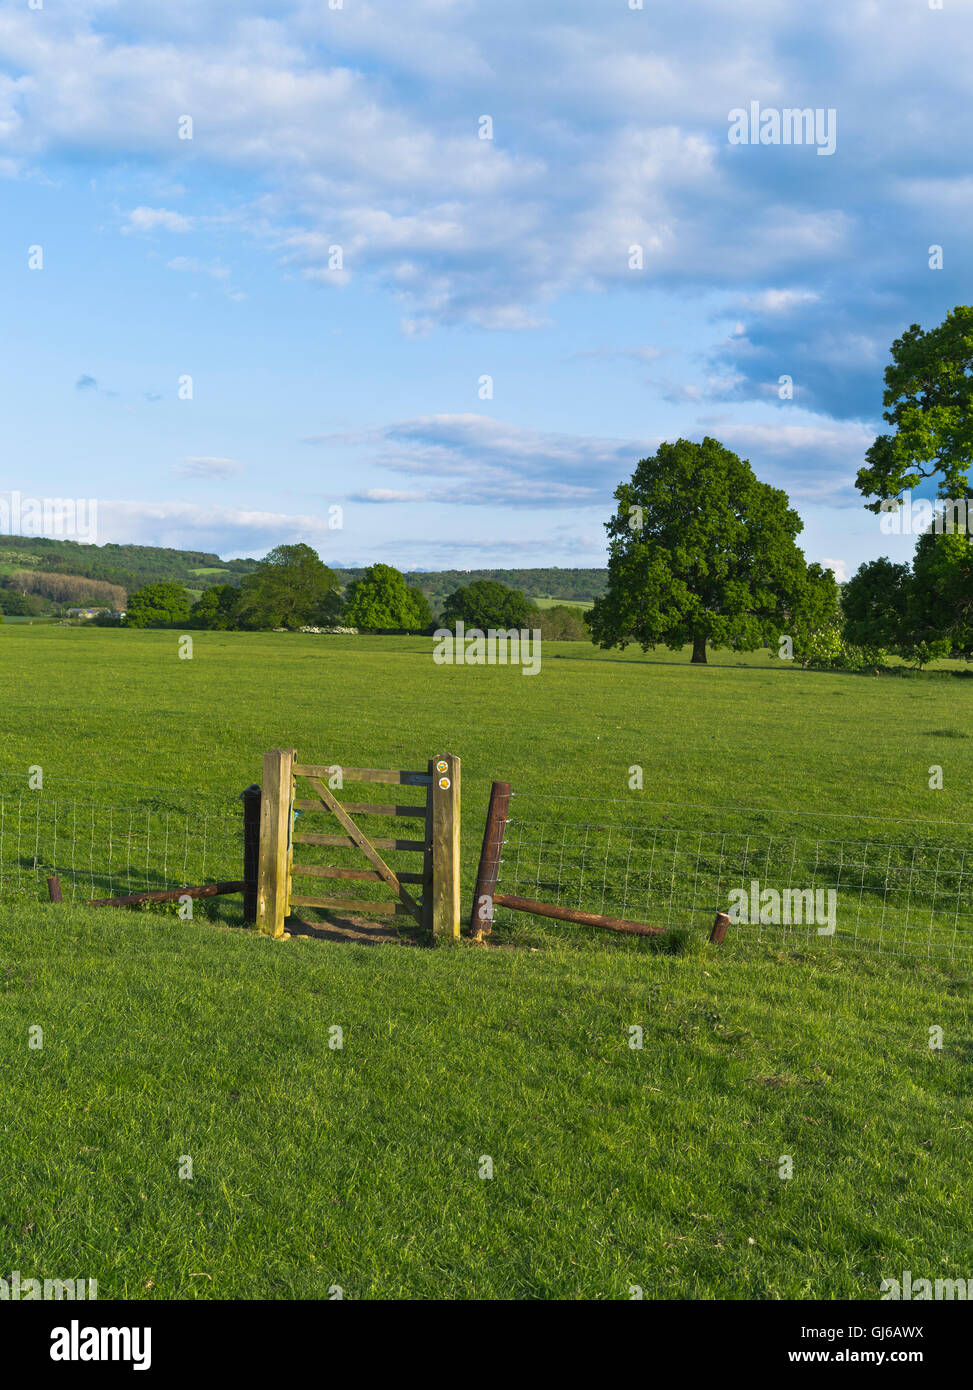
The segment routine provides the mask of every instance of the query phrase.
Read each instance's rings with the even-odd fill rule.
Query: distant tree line
[[[51,609],[52,605],[40,596],[32,594],[24,594],[10,588],[0,587],[0,615],[37,617],[46,615]]]
[[[325,565],[310,546],[297,544],[277,547],[238,585],[214,585],[193,604],[183,585],[166,580],[143,587],[130,596],[124,625],[131,627],[176,627],[223,631],[348,627],[363,632],[430,633],[437,624],[426,596],[396,568],[382,564],[371,565],[343,589],[337,573]],[[468,629],[537,627],[544,636],[557,640],[585,640],[589,636],[580,611],[567,605],[538,611],[523,594],[495,580],[476,580],[447,594],[440,622],[451,627],[461,619]]]
[[[414,572],[410,574],[411,582],[425,593],[435,611],[443,611],[448,597],[458,589],[479,581],[493,581],[520,592],[530,600],[554,598],[582,603],[590,602],[604,594],[608,578],[605,568],[575,568],[541,567],[528,569],[491,569]]]
[[[387,565],[375,564],[343,591],[338,575],[306,544],[276,546],[238,585],[222,584],[211,587],[193,604],[184,586],[169,581],[149,585],[130,596],[125,623],[132,627],[175,626],[212,630],[252,630],[353,627],[359,630],[421,632],[432,626],[432,614],[427,601],[418,589],[409,586],[401,572]]]
[[[224,560],[214,553],[117,543],[92,546],[55,537],[0,537],[0,562],[27,566],[34,563],[47,572],[65,573],[115,584],[130,593],[151,583],[171,580],[191,589],[204,589],[225,583],[236,585],[260,563],[256,558]],[[463,585],[480,580],[495,580],[524,593],[529,598],[552,598],[589,602],[603,593],[608,578],[604,568],[581,569],[551,567],[532,569],[502,569],[423,571],[410,573],[409,584],[424,593],[434,613],[441,611],[448,595]],[[363,577],[365,569],[333,569],[343,589]]]

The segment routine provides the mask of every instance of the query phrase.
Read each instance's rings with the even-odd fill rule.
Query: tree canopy
[[[938,606],[907,563],[896,564],[885,557],[863,564],[845,586],[842,595],[845,638],[855,645],[892,651],[916,663],[920,668],[930,660],[949,655],[953,642],[943,632]],[[934,542],[942,538],[930,537]]]
[[[539,610],[531,615],[531,626],[539,630],[543,641],[590,641],[591,636],[585,620],[587,615],[584,609],[573,605],[554,605]]]
[[[973,457],[973,306],[956,306],[936,328],[926,331],[915,323],[891,345],[891,360],[884,373],[883,417],[894,429],[876,438],[866,453],[867,466],[858,471],[857,485],[872,512],[885,512],[912,487],[934,492],[933,500],[921,496],[905,514],[925,509],[929,516],[918,539],[912,567],[882,558],[863,565],[844,588],[845,638],[854,643],[875,643],[922,664],[941,655],[973,653],[973,536],[967,514],[973,494],[968,477]],[[898,520],[888,530],[898,532]]]
[[[241,591],[239,587],[227,584],[214,586],[205,591],[191,609],[191,619],[194,627],[212,630],[231,630],[238,627],[241,598]]]
[[[129,597],[125,622],[127,626],[135,628],[162,627],[188,624],[190,601],[186,589],[176,582],[164,581],[145,586]]]
[[[906,563],[895,563],[884,557],[863,564],[843,588],[842,601],[845,634],[848,640],[856,645],[894,650],[898,646],[904,623],[911,567]]]
[[[605,525],[609,535],[609,576],[607,594],[595,603],[588,618],[594,639],[604,648],[637,642],[646,650],[660,643],[675,651],[692,642],[694,663],[705,663],[707,643],[751,650],[776,638],[791,604],[799,599],[806,571],[803,555],[794,542],[803,525],[783,492],[759,481],[748,464],[712,437],[697,443],[684,439],[662,444],[655,455],[639,461],[631,480],[616,488],[617,514]]]
[[[839,587],[833,571],[816,562],[809,565],[800,580],[785,621],[786,635],[791,638],[794,658],[803,666],[824,659],[833,648],[836,640],[840,640]]]
[[[967,657],[973,656],[973,538],[968,533],[938,534],[931,532],[919,537],[913,564],[913,579],[909,613],[913,633],[936,637],[946,642],[950,649]]]
[[[240,626],[259,629],[276,628],[295,628],[307,625],[328,625],[338,622],[340,615],[340,587],[338,579],[309,545],[299,543],[275,547],[258,565],[255,571],[244,578],[240,587],[238,621]]]
[[[866,453],[867,465],[857,474],[857,486],[864,496],[877,499],[866,504],[871,511],[880,512],[882,501],[895,498],[927,479],[936,479],[940,497],[964,497],[973,455],[973,307],[959,306],[948,313],[942,324],[926,332],[915,323],[892,345],[892,362],[886,367],[883,417],[895,430],[877,437]]]
[[[404,575],[392,566],[376,564],[367,568],[361,579],[350,585],[346,595],[344,621],[349,625],[365,630],[401,629],[420,632],[431,625],[432,617],[428,601],[418,588],[408,586]]]
[[[451,628],[461,619],[468,627],[480,629],[519,629],[527,626],[532,616],[536,617],[532,606],[522,593],[496,580],[477,580],[465,586],[461,586],[447,597],[442,614],[442,623]]]

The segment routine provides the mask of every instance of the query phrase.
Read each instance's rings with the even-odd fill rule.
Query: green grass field
[[[7,626],[0,630],[0,944],[4,1261],[26,1275],[97,1277],[102,1298],[325,1297],[335,1283],[350,1297],[626,1298],[635,1284],[649,1297],[874,1298],[883,1276],[971,1277],[969,955],[932,951],[925,916],[902,926],[902,901],[887,905],[895,935],[840,943],[731,932],[722,948],[709,946],[713,882],[679,893],[673,942],[622,938],[503,914],[489,946],[423,949],[266,940],[240,928],[238,898],[185,922],[164,911],[120,912],[38,902],[52,861],[81,897],[108,872],[90,846],[133,844],[125,814],[145,815],[156,855],[164,825],[209,825],[205,864],[167,843],[166,881],[239,876],[238,792],[258,777],[264,749],[294,745],[305,760],[415,769],[444,749],[463,758],[464,893],[471,890],[490,779],[509,779],[517,794],[503,883],[552,885],[549,830],[605,853],[576,879],[571,854],[558,861],[564,892],[605,890],[614,909],[630,840],[605,850],[607,833],[746,837],[755,844],[893,844],[911,852],[909,909],[943,917],[941,882],[969,847],[973,685],[952,675],[863,677],[798,671],[762,655],[717,654],[703,670],[668,652],[600,652],[581,643],[546,644],[539,676],[501,667],[435,667],[429,639],[195,633],[193,660],[178,659],[178,633]],[[649,871],[649,898],[626,906],[642,919],[664,905]],[[127,865],[132,881],[164,872],[156,858]],[[41,806],[63,808],[53,849]],[[45,789],[28,791],[28,768],[40,766]],[[670,867],[707,866],[699,848]],[[943,767],[943,790],[929,790],[929,766]],[[180,1156],[193,1157],[193,1180],[179,1179]],[[29,1028],[40,1025],[44,1048],[28,1048]],[[342,1049],[328,1047],[334,1024],[345,1030]],[[642,790],[628,787],[634,764],[643,767]],[[69,863],[71,843],[91,859]]]
[[[593,600],[581,600],[563,599],[549,596],[532,598],[531,602],[538,608],[547,609],[558,606],[575,607],[584,610],[590,609],[593,605]]]

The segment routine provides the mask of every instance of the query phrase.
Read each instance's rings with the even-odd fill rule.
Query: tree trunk
[[[693,651],[691,664],[707,664],[706,649],[706,638],[695,634],[693,641]]]

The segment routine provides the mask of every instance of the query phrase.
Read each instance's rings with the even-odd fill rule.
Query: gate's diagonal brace
[[[379,872],[388,886],[394,889],[400,900],[409,910],[420,925],[425,925],[421,908],[401,883],[396,875],[347,814],[341,804],[317,777],[309,777],[308,779],[328,810],[335,816],[349,836]]]

